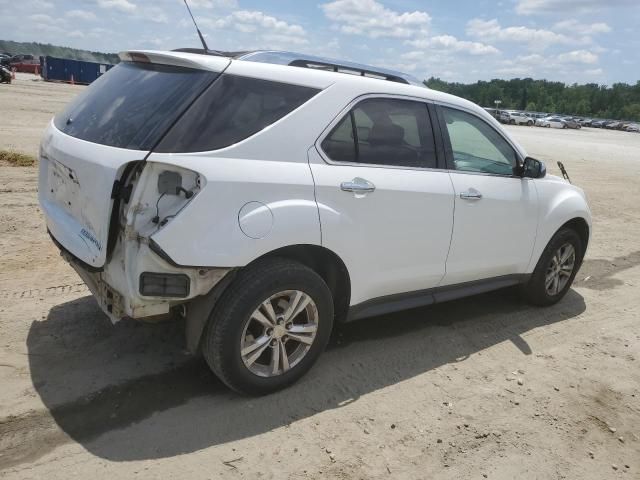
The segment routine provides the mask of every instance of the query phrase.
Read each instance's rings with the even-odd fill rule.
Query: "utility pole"
[[[501,100],[494,100],[494,104],[496,105],[496,118],[499,118],[499,107],[502,102]]]

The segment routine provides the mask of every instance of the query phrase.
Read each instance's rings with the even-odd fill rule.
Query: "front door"
[[[356,104],[308,154],[313,174],[320,217],[323,246],[337,253],[344,261],[351,277],[351,305],[378,297],[432,288],[439,284],[445,274],[445,263],[452,232],[454,199],[451,181],[445,169],[438,170],[432,128],[426,103],[397,98],[369,97]]]
[[[454,229],[446,267],[446,274],[442,284],[448,285],[508,275],[525,273],[532,253],[537,227],[538,203],[534,180],[514,175],[514,168],[518,162],[517,152],[498,131],[483,119],[471,113],[448,107],[438,106],[450,174],[455,193]]]

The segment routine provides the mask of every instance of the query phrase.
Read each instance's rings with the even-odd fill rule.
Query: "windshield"
[[[54,123],[57,128],[68,135],[91,142],[115,147],[142,150],[150,150],[180,115],[207,86],[213,82],[220,73],[173,66],[139,63],[122,62],[95,81],[62,112],[55,117]]]

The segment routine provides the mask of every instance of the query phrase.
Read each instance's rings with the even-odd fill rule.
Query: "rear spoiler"
[[[221,73],[229,66],[231,59],[227,57],[200,55],[194,53],[144,50],[134,50],[130,51],[124,51],[119,53],[120,60],[124,62],[145,63],[165,65],[204,70],[209,70]]]

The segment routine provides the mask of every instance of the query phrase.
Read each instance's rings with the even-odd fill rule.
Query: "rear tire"
[[[522,286],[522,294],[529,303],[539,306],[548,306],[556,303],[563,298],[569,289],[581,265],[584,251],[580,237],[575,230],[566,227],[559,230],[551,239],[542,254],[529,281]]]
[[[515,123],[515,119],[514,121],[513,119],[509,121],[510,126],[511,125],[515,125],[516,121]]]
[[[528,121],[527,124],[527,126],[532,126],[533,125],[531,121]]]
[[[214,308],[204,333],[203,344],[203,355],[213,372],[230,388],[240,393],[250,395],[263,395],[285,388],[300,379],[313,365],[327,345],[333,325],[334,312],[331,292],[321,277],[311,269],[299,263],[283,258],[273,258],[261,261],[242,270],[230,285]]]

